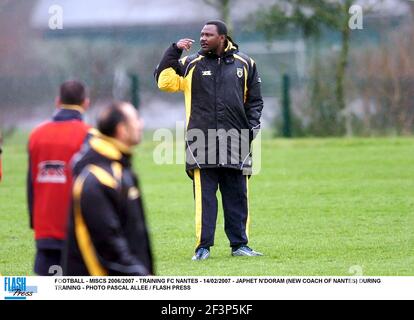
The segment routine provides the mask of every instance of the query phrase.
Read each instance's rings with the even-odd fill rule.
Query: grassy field
[[[152,160],[152,154],[155,144],[149,139],[136,151],[135,166],[140,176],[151,234],[158,275],[351,275],[351,270],[362,270],[364,275],[414,275],[414,138],[383,138],[378,139],[342,139],[264,140],[262,150],[262,169],[260,175],[252,178],[250,185],[252,223],[251,228],[251,246],[266,255],[259,258],[232,258],[223,227],[222,213],[220,209],[216,237],[216,245],[209,260],[201,262],[191,262],[195,241],[194,212],[191,181],[187,178],[182,165],[157,166]],[[4,180],[0,185],[0,273],[4,275],[31,275],[34,250],[33,233],[28,227],[25,191],[26,157],[25,149],[26,139],[25,135],[18,135],[8,140],[4,148]]]

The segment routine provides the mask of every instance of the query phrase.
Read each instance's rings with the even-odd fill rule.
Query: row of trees
[[[306,77],[300,80],[300,85],[295,85],[296,79],[292,79],[295,91],[292,95],[295,130],[294,134],[323,136],[351,134],[382,134],[386,133],[411,134],[414,129],[412,89],[414,74],[412,63],[414,59],[414,37],[412,24],[392,34],[387,30],[383,37],[371,46],[353,46],[354,33],[349,27],[352,0],[275,0],[273,4],[267,5],[247,19],[255,29],[264,34],[269,41],[292,35],[298,36],[306,42]],[[14,60],[20,53],[19,63],[0,63],[2,91],[2,106],[10,102],[9,108],[14,110],[21,100],[36,104],[36,96],[43,97],[48,95],[58,82],[70,75],[82,75],[90,85],[92,99],[111,97],[115,83],[126,93],[129,87],[126,71],[140,74],[151,74],[159,59],[159,46],[139,46],[114,39],[96,39],[89,41],[81,37],[43,41],[39,40],[23,41],[23,25],[18,24],[11,34],[10,41],[17,48],[11,53],[12,46],[3,46],[0,50],[1,62]],[[232,32],[231,10],[237,7],[237,0],[198,0],[214,7]],[[33,6],[24,7],[25,0],[14,0],[0,6],[0,25],[10,24],[13,17],[4,8],[20,5],[28,17]],[[142,77],[141,87],[148,97],[161,94],[155,90],[152,77]],[[325,44],[327,33],[337,35],[339,40],[335,50]],[[4,128],[14,123],[0,114],[0,126]],[[6,75],[9,70],[13,71],[17,83],[12,85]],[[382,1],[368,1],[360,0],[359,4],[370,3],[377,4]],[[375,8],[364,5],[363,10],[364,14]],[[262,62],[268,66],[270,54]],[[409,1],[411,8],[414,14],[414,1]],[[24,49],[17,47],[18,43],[25,45]],[[60,52],[54,56],[50,52]],[[367,30],[354,32],[361,33]]]
[[[344,135],[382,133],[412,134],[414,130],[413,113],[414,107],[411,95],[414,76],[410,63],[413,59],[412,50],[408,44],[413,43],[413,30],[404,29],[404,36],[398,33],[393,35],[392,41],[382,45],[378,48],[359,49],[352,54],[352,65],[349,69],[351,34],[350,23],[362,22],[353,20],[352,14],[356,15],[353,19],[361,19],[357,8],[353,6],[354,0],[280,0],[251,16],[255,22],[255,26],[271,41],[296,31],[300,32],[311,52],[308,56],[309,64],[307,90],[300,102],[306,104],[306,108],[297,108],[297,116],[308,120],[296,119],[297,133],[317,135]],[[321,41],[328,30],[340,35],[339,51],[333,53],[321,50]],[[221,14],[222,19],[231,25],[229,9],[232,0],[202,0],[216,7]],[[363,14],[371,13],[383,0],[373,1],[358,1]],[[363,109],[356,113],[350,105],[350,99],[362,100]],[[414,17],[414,2],[408,2]]]

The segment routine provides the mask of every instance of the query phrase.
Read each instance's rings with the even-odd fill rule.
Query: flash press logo
[[[29,297],[32,297],[34,293],[37,293],[37,286],[30,286],[32,287],[27,286],[27,281],[26,277],[5,277],[4,282],[5,300],[25,300]]]

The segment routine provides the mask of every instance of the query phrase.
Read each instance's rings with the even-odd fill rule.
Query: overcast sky
[[[51,6],[56,4],[62,6],[64,17],[64,24],[71,27],[88,26],[123,25],[149,25],[194,23],[218,17],[214,8],[205,4],[202,0],[179,0],[175,1],[165,0],[57,0],[39,0],[32,17],[32,22],[33,26],[43,28],[47,27],[50,15],[48,11]],[[408,11],[408,6],[404,4],[404,0],[358,0],[357,3],[369,3],[377,11],[386,14],[399,15]],[[235,20],[242,19],[262,5],[271,4],[275,0],[234,0],[234,10],[232,10],[232,15]],[[411,0],[405,0],[406,3]]]

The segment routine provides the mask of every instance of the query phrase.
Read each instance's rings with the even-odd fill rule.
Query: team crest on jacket
[[[139,190],[135,187],[131,187],[130,189],[129,187],[128,193],[128,197],[130,200],[134,200],[138,198],[139,198]]]
[[[240,78],[242,78],[243,74],[243,69],[241,68],[237,68],[237,76]]]
[[[67,179],[65,172],[65,161],[44,161],[38,164],[38,169],[37,182],[42,183],[57,183],[62,184],[66,183]]]

